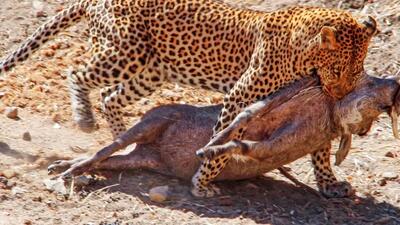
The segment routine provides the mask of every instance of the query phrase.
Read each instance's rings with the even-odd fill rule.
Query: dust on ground
[[[0,224],[400,224],[400,161],[398,157],[388,157],[387,153],[397,153],[399,142],[392,137],[388,116],[382,116],[368,136],[355,139],[350,155],[341,166],[334,169],[339,179],[349,181],[357,191],[356,197],[344,199],[323,199],[311,192],[296,186],[275,172],[268,173],[265,177],[243,181],[219,183],[224,195],[210,199],[195,199],[189,193],[189,183],[177,179],[143,171],[126,171],[119,173],[103,173],[108,179],[101,179],[76,192],[70,193],[66,196],[46,191],[42,180],[49,178],[46,167],[56,159],[72,158],[93,153],[110,141],[111,137],[105,122],[101,117],[97,92],[91,96],[100,129],[91,134],[82,133],[74,125],[72,121],[65,71],[69,66],[78,64],[86,59],[85,24],[81,23],[58,36],[22,65],[18,66],[4,78],[0,78],[0,112],[7,106],[20,107],[19,120],[12,120],[0,115],[0,173],[10,177],[4,188],[0,188]],[[332,1],[288,0],[274,1],[252,0],[245,1],[231,0],[230,3],[249,8],[269,11],[287,5],[304,4],[343,8],[361,15],[369,14],[377,18],[382,32],[372,41],[365,67],[368,72],[377,76],[400,75],[400,1]],[[6,0],[0,6],[0,55],[4,56],[13,50],[41,24],[68,4],[66,0]],[[213,104],[221,101],[221,94],[170,84],[166,84],[152,95],[127,108],[127,123],[132,124],[146,111],[155,106],[168,103]],[[311,187],[316,188],[309,159],[305,158],[291,164],[292,174]],[[150,188],[167,184],[172,190],[172,197],[162,204],[149,201],[148,192]],[[21,136],[28,131],[32,137],[32,141],[24,141]]]

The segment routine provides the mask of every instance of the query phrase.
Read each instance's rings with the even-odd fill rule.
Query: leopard
[[[0,62],[0,75],[5,73],[29,57],[45,43],[53,38],[60,32],[84,19],[88,22],[88,38],[90,59],[81,66],[72,66],[67,75],[74,120],[83,131],[90,132],[95,129],[95,121],[89,98],[90,90],[100,89],[101,108],[104,116],[108,123],[114,138],[120,136],[126,129],[123,119],[123,108],[152,93],[167,81],[223,93],[223,106],[214,130],[214,135],[222,130],[248,105],[267,96],[281,88],[297,80],[311,76],[318,76],[325,93],[335,98],[339,99],[353,90],[356,82],[362,75],[364,61],[371,38],[378,32],[377,23],[371,16],[361,21],[344,10],[307,6],[292,6],[268,12],[236,7],[218,0],[76,0],[42,25],[18,48]],[[211,159],[203,159],[202,163],[192,180],[192,195],[199,197],[210,197],[220,191],[212,182],[231,158],[225,154]],[[336,182],[329,161],[327,150],[322,150],[312,155],[312,161],[316,170],[319,186],[326,190]],[[240,139],[242,131],[236,137]]]

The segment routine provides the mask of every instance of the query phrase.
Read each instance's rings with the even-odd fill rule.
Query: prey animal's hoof
[[[226,148],[225,148],[221,146],[213,146],[209,147],[203,148],[197,151],[196,150],[196,155],[202,159],[206,158],[208,159],[212,159],[218,156],[226,153],[227,152]]]
[[[53,174],[57,174],[62,172],[68,169],[71,165],[67,162],[70,162],[66,160],[57,160],[47,167],[47,170],[49,175]]]
[[[204,149],[201,149],[196,151],[196,156],[202,159],[205,158],[205,153]]]
[[[208,198],[213,197],[216,195],[220,195],[221,193],[220,189],[216,186],[212,184],[210,184],[206,187],[201,188],[195,187],[193,187],[191,191],[192,195],[196,197],[203,198]]]
[[[244,147],[244,145],[241,141],[237,140],[233,140],[223,145],[217,145],[213,146],[205,147],[197,151],[196,150],[196,155],[201,158],[213,159],[216,157],[223,155],[236,155],[234,154],[242,155],[243,153],[242,151]]]
[[[72,179],[72,177],[77,176],[89,171],[90,169],[90,164],[87,163],[88,158],[86,157],[81,157],[83,158],[78,158],[70,160],[58,160],[54,162],[49,166],[48,167],[48,174],[60,174],[52,179],[54,179],[61,178],[66,181]]]
[[[86,157],[81,157],[83,158],[78,158],[70,160],[59,160],[55,161],[50,165],[48,166],[47,171],[48,169],[48,174],[58,174],[63,172],[71,168],[72,167],[78,167],[78,164],[79,166],[81,162],[87,159]]]
[[[329,185],[327,184],[321,191],[323,195],[329,198],[340,198],[352,196],[354,193],[355,192],[352,187],[348,182],[337,182]]]

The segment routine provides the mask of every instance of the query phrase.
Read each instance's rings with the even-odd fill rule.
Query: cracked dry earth
[[[0,224],[198,224],[400,224],[400,172],[399,142],[393,138],[388,117],[383,115],[366,137],[356,138],[349,156],[340,167],[333,167],[339,179],[350,181],[357,191],[356,196],[345,199],[322,199],[314,193],[296,186],[276,172],[271,172],[260,178],[242,181],[217,183],[223,189],[223,196],[209,199],[195,199],[189,193],[189,182],[144,171],[105,172],[89,184],[65,195],[47,191],[42,181],[49,178],[46,168],[53,160],[77,157],[93,153],[112,140],[104,120],[100,116],[98,93],[92,95],[99,129],[90,135],[79,131],[71,121],[71,112],[64,71],[70,65],[76,64],[85,59],[85,26],[84,22],[64,32],[48,44],[30,59],[0,79],[0,112],[9,106],[19,107],[19,120],[12,120],[0,114]],[[366,63],[367,72],[378,76],[399,75],[400,67],[400,1],[335,1],[293,0],[271,1],[255,0],[245,1],[231,0],[231,4],[267,11],[291,4],[304,4],[343,8],[358,14],[370,14],[378,19],[382,32],[373,40]],[[0,3],[0,56],[4,56],[15,48],[44,21],[67,5],[69,1],[57,0],[5,0]],[[174,102],[206,105],[221,102],[221,95],[176,85],[167,84],[151,96],[126,109],[129,124],[133,124],[144,112],[157,105]],[[316,188],[309,159],[307,157],[289,165],[293,175],[311,187]],[[151,187],[169,185],[171,193],[167,201],[160,203],[151,202],[148,194]],[[31,141],[22,140],[25,132],[30,132]]]

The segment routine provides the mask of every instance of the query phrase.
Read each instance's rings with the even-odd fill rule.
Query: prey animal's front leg
[[[242,141],[236,139],[225,144],[203,147],[205,156],[209,156],[204,159],[199,169],[192,180],[193,185],[192,194],[198,197],[211,197],[220,191],[210,184],[213,179],[219,175],[219,174],[226,165],[233,155],[241,155],[256,159],[264,159],[274,155],[279,155],[279,151],[286,151],[291,149],[288,142],[284,142],[280,139],[285,139],[286,135],[291,136],[294,129],[289,128],[287,127],[284,132],[276,138],[271,140],[255,141],[244,140]],[[283,166],[277,164],[276,168]],[[281,143],[287,143],[282,145]]]
[[[317,185],[321,193],[327,197],[339,198],[351,196],[354,192],[351,186],[348,182],[344,181],[337,181],[337,180],[332,170],[330,162],[330,154],[331,146],[327,144],[327,146],[318,150],[311,154],[312,159],[312,163],[314,167],[314,173],[317,181]]]

